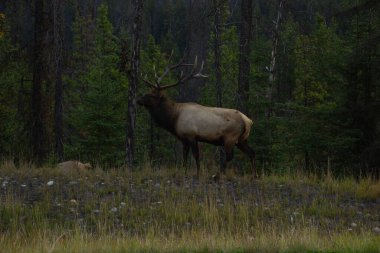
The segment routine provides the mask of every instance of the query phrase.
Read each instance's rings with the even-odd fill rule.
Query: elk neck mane
[[[162,96],[159,105],[154,107],[149,107],[149,111],[155,122],[161,127],[167,130],[173,134],[176,135],[175,131],[175,127],[179,114],[178,107],[178,103],[175,102],[166,96],[167,95],[162,94]]]

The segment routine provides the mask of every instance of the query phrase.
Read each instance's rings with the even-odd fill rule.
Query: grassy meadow
[[[328,175],[321,177],[299,173],[280,175],[263,175],[260,180],[252,180],[250,176],[235,175],[232,169],[216,183],[212,177],[218,169],[203,170],[200,179],[193,177],[194,171],[185,172],[183,168],[163,168],[155,170],[147,166],[133,173],[122,169],[109,169],[105,171],[100,168],[81,174],[62,174],[55,168],[48,167],[38,168],[29,164],[15,165],[10,162],[1,162],[0,170],[0,252],[274,252],[380,252],[380,182],[365,178],[358,180],[351,178],[338,179]]]

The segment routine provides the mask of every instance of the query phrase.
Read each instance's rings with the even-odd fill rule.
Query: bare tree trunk
[[[241,5],[241,29],[240,33],[239,58],[238,88],[237,103],[238,108],[244,113],[248,114],[249,87],[250,63],[249,59],[251,51],[252,29],[252,12],[253,0],[242,0]]]
[[[207,47],[209,38],[209,34],[210,30],[208,25],[207,12],[207,8],[209,5],[209,1],[203,0],[187,0],[187,19],[186,36],[187,34],[186,43],[187,47],[185,53],[187,62],[194,62],[195,57],[198,56],[198,62],[206,61],[207,51]],[[190,80],[184,85],[179,87],[179,100],[183,102],[187,102],[189,101],[193,102],[198,100],[200,93],[200,89],[204,84],[206,80],[200,78]]]
[[[63,41],[63,8],[64,2],[59,0],[54,0],[53,7],[53,12],[54,21],[53,19],[54,42],[54,46],[55,80],[55,120],[55,149],[56,157],[59,162],[63,161],[64,154],[63,145],[63,94],[62,75]]]
[[[45,30],[44,21],[44,0],[35,0],[35,12],[34,43],[33,70],[32,95],[32,120],[31,131],[32,151],[33,157],[39,165],[46,156],[46,151],[45,144],[46,140],[45,135],[45,126],[43,121],[42,102],[42,84],[44,77],[44,66],[45,66],[43,57],[44,45],[44,34]]]
[[[129,169],[133,169],[134,164],[135,152],[135,134],[136,112],[136,94],[138,82],[139,65],[140,55],[140,43],[141,45],[140,37],[142,20],[143,0],[134,0],[134,20],[132,30],[132,47],[131,64],[131,68],[129,74],[129,83],[128,106],[127,122],[126,137],[126,163]]]
[[[277,49],[279,37],[279,26],[282,18],[282,14],[283,6],[285,0],[279,0],[278,3],[279,3],[277,11],[277,17],[275,21],[274,22],[274,27],[272,40],[272,44],[271,59],[270,64],[268,68],[269,73],[269,77],[267,90],[267,94],[266,94],[269,104],[269,105],[266,112],[266,117],[268,118],[271,116],[272,112],[273,93],[273,89],[276,79],[276,65]]]
[[[220,47],[222,42],[221,37],[221,32],[222,34],[221,27],[222,29],[221,20],[221,10],[222,6],[219,6],[224,3],[218,3],[218,1],[217,0],[213,0],[214,14],[214,27],[215,31],[214,44],[215,64],[216,86],[216,99],[217,107],[222,107],[222,90],[223,88],[221,66],[221,49]],[[224,153],[222,149],[220,149],[220,155],[219,164],[221,169],[223,170],[226,168],[223,168],[224,162],[225,156],[224,158]]]

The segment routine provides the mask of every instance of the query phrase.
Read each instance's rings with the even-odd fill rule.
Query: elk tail
[[[253,125],[253,121],[245,115],[242,113],[241,112],[241,116],[244,123],[244,130],[239,139],[239,142],[241,142],[248,139],[252,125]]]

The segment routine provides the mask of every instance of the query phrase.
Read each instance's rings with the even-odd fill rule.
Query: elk
[[[227,164],[233,157],[233,147],[235,146],[243,152],[250,158],[253,176],[257,177],[255,165],[255,152],[248,144],[247,140],[253,123],[252,120],[238,110],[214,107],[208,107],[195,103],[178,103],[172,100],[164,94],[164,90],[178,85],[194,78],[206,78],[202,73],[204,62],[197,73],[197,58],[196,56],[193,64],[183,63],[183,59],[177,64],[165,68],[163,74],[159,77],[153,67],[154,71],[155,81],[149,81],[146,77],[141,79],[151,88],[151,92],[140,97],[137,101],[138,104],[143,106],[147,109],[158,126],[168,131],[180,140],[183,145],[183,162],[186,164],[190,147],[195,158],[197,170],[197,176],[199,177],[200,166],[199,157],[199,149],[198,142],[204,142],[219,146],[224,146],[226,157],[222,169],[222,174]],[[172,70],[189,66],[193,69],[185,76],[182,71],[180,77],[175,83],[162,85],[163,78]]]

